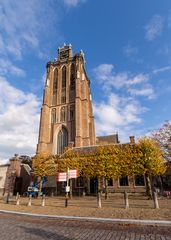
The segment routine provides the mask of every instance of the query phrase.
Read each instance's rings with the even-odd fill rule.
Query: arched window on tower
[[[70,102],[73,102],[75,99],[75,75],[76,77],[75,70],[75,65],[76,64],[72,63],[70,71],[70,92],[69,99],[70,97]]]
[[[66,88],[66,67],[65,65],[62,69],[62,88]]]
[[[65,65],[62,69],[62,86],[61,99],[61,103],[66,103],[66,68]]]
[[[53,94],[52,101],[52,105],[56,105],[57,103],[57,96],[58,82],[58,70],[57,67],[54,71],[53,82]]]
[[[53,93],[54,95],[57,94],[58,84],[58,70],[57,67],[54,71],[54,75],[53,86]]]
[[[62,107],[61,109],[60,118],[61,122],[65,122],[66,120],[66,111],[65,107]]]
[[[68,133],[66,128],[62,127],[62,129],[58,132],[57,139],[57,154],[62,154],[64,151],[65,147],[69,146],[68,145]]]
[[[56,123],[56,110],[57,109],[53,108],[51,114],[51,122],[52,124]]]
[[[76,64],[72,63],[70,73],[70,89],[73,90],[75,89],[75,65]]]

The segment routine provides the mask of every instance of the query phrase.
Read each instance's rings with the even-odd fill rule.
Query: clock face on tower
[[[62,50],[59,54],[60,61],[61,60],[63,60],[68,58],[69,56],[69,51],[67,50],[63,51]]]

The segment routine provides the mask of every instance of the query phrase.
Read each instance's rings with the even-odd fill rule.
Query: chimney
[[[128,137],[130,138],[130,144],[135,144],[135,137],[133,136]]]

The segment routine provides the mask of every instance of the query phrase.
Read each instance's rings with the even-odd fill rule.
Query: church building
[[[90,85],[90,81],[86,73],[84,54],[82,50],[78,53],[74,55],[72,51],[72,45],[65,45],[61,48],[58,48],[58,58],[47,63],[47,71],[46,78],[43,101],[41,111],[39,134],[37,149],[37,154],[45,153],[51,155],[60,155],[64,153],[66,149],[73,149],[73,151],[80,152],[80,151],[87,152],[95,151],[99,145],[119,144],[118,134],[96,137],[93,111]],[[133,191],[138,187],[139,191],[145,191],[143,179],[137,181],[132,178],[125,177],[120,179],[111,179],[108,184],[111,191],[122,191],[129,188]],[[91,194],[96,192],[97,183],[97,179],[89,179],[86,183],[87,192]],[[85,181],[82,186],[79,177],[75,184],[75,192],[80,192],[80,189],[84,189],[85,185]],[[56,181],[54,177],[54,183],[51,182],[47,187],[56,189]],[[131,142],[127,144],[134,144],[134,138],[130,137]],[[59,189],[59,184],[58,185],[58,191]]]
[[[47,70],[43,101],[41,112],[39,135],[39,138],[37,148],[37,153],[62,154],[67,146],[77,147],[81,147],[95,145],[96,139],[91,95],[90,84],[90,80],[89,80],[85,70],[85,62],[83,50],[73,56],[72,45],[65,45],[61,48],[58,48],[58,58],[47,63]]]

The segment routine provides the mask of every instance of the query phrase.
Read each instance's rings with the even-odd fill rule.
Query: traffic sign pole
[[[69,206],[68,205],[68,200],[69,186],[69,168],[67,168],[66,181],[66,190],[65,203],[65,207]]]

